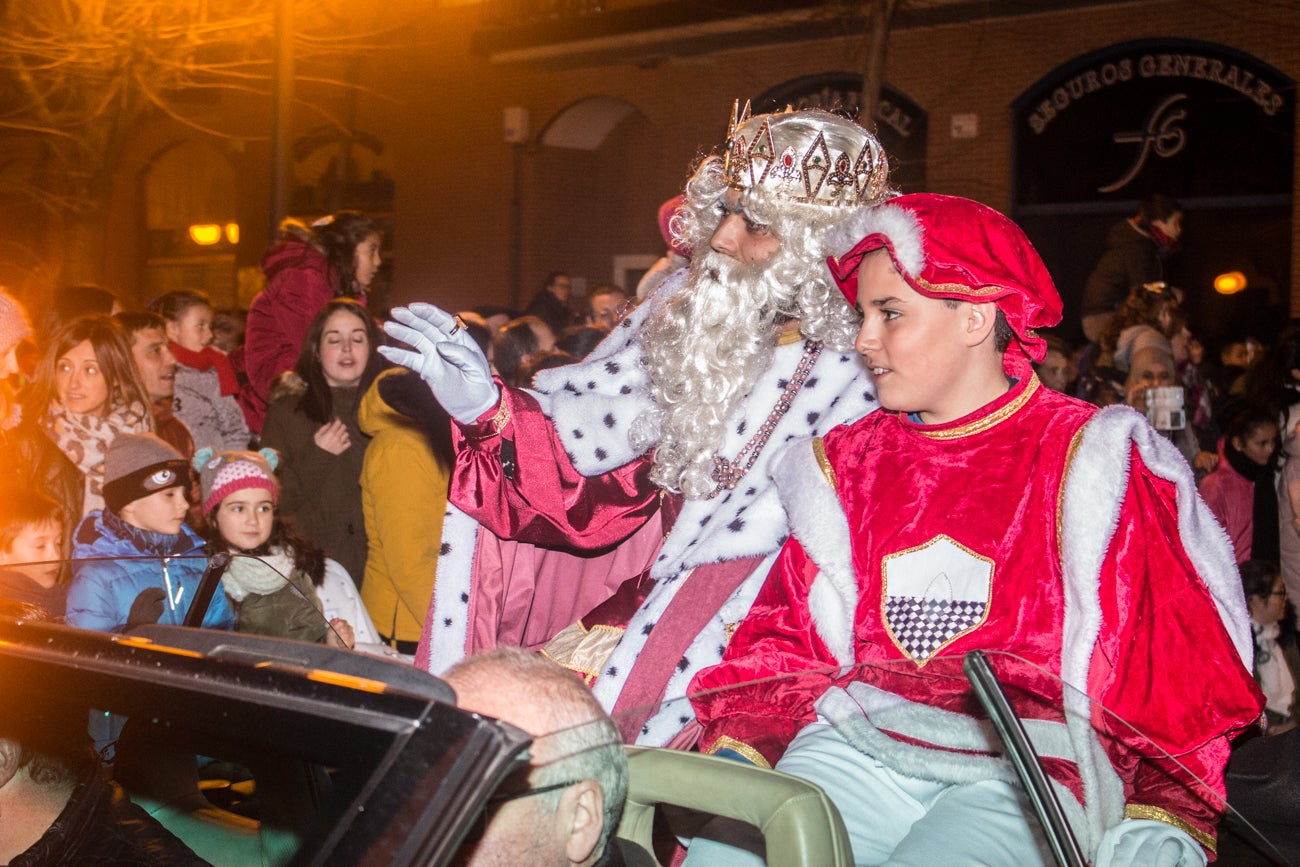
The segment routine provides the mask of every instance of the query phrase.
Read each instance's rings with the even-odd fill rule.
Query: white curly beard
[[[723,425],[770,364],[782,323],[798,313],[794,303],[799,287],[773,281],[782,250],[760,263],[744,263],[710,250],[697,253],[691,264],[691,286],[646,323],[645,364],[656,415],[657,438],[652,479],[667,490],[680,491],[690,498],[703,497],[713,489],[713,459],[724,435]]]

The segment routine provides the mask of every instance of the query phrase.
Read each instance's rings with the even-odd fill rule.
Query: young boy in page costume
[[[771,471],[791,519],[792,537],[719,665],[698,674],[691,691],[727,688],[695,700],[703,746],[811,779],[826,788],[846,820],[858,864],[1051,863],[1029,806],[959,671],[966,651],[986,650],[1029,729],[1081,846],[1095,864],[1195,865],[1214,851],[1218,799],[1190,780],[1189,770],[1221,796],[1229,736],[1259,720],[1261,697],[1250,680],[1250,629],[1230,547],[1201,500],[1185,460],[1134,411],[1118,406],[1101,410],[1044,388],[1029,367],[1046,349],[1034,330],[1058,323],[1062,303],[1036,251],[1014,223],[982,204],[943,195],[901,195],[845,225],[844,254],[829,263],[842,292],[864,315],[856,346],[873,373],[883,411],[784,450]],[[694,844],[693,863],[743,863],[705,839]],[[1088,699],[1116,712],[1187,767],[1179,768]]]

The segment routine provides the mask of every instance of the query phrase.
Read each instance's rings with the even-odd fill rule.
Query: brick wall
[[[426,297],[453,307],[509,301],[510,214],[515,158],[502,136],[502,109],[513,105],[528,109],[534,137],[565,108],[593,94],[618,98],[635,109],[596,152],[528,148],[523,155],[519,187],[524,226],[518,263],[524,303],[546,271],[566,267],[590,285],[607,280],[613,255],[661,253],[654,212],[659,202],[679,189],[695,157],[722,139],[732,98],[752,95],[800,75],[861,68],[865,38],[859,35],[734,50],[635,67],[631,64],[567,70],[493,65],[468,51],[479,11],[471,5],[431,11],[428,2],[402,0],[388,8],[409,17],[397,43],[368,57],[361,67],[362,84],[376,95],[362,95],[357,110],[358,125],[384,142],[397,186],[395,229],[396,274],[390,297],[395,304]],[[1172,0],[1168,2],[1133,2],[893,32],[885,77],[929,113],[928,188],[977,198],[1005,211],[1011,196],[1011,103],[1023,90],[1064,62],[1109,44],[1150,37],[1181,37],[1221,43],[1254,55],[1292,78],[1300,78],[1300,4],[1259,0]],[[240,176],[241,211],[251,224],[239,260],[246,265],[261,255],[259,217],[266,209],[265,146],[251,143]],[[118,219],[139,223],[142,207],[128,177],[115,203]],[[958,139],[948,133],[954,113],[978,117],[978,136]],[[133,245],[127,245],[112,272],[130,281]],[[303,110],[296,121],[299,133],[320,123],[319,116]],[[1288,288],[1294,298],[1300,272],[1294,254]],[[307,87],[305,98],[329,102],[329,94]]]

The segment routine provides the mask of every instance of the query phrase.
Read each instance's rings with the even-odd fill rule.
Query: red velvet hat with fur
[[[842,255],[827,259],[833,277],[850,304],[857,304],[857,272],[864,255],[881,248],[887,249],[896,270],[917,293],[933,298],[996,303],[1016,336],[1004,357],[1004,368],[1014,377],[1028,374],[1030,360],[1042,361],[1046,354],[1046,343],[1034,330],[1054,326],[1061,320],[1062,301],[1042,260],[1022,230],[1014,222],[986,205],[964,198],[935,194],[902,195],[858,214],[836,230],[836,249],[847,249]]]

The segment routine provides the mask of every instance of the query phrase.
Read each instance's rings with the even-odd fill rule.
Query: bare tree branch
[[[95,248],[103,246],[104,213],[121,159],[142,122],[163,117],[208,136],[239,141],[263,140],[267,135],[249,136],[241,113],[213,113],[209,101],[186,98],[198,92],[219,92],[270,99],[276,0],[3,0],[0,4],[0,133],[6,154],[22,154],[0,166],[0,192],[35,204],[62,219],[67,246],[65,259],[84,253],[83,273],[96,271]],[[362,51],[382,34],[351,31],[345,36],[308,31],[293,33],[296,58],[318,75],[299,78],[343,90],[360,88],[328,74],[343,57]],[[347,124],[329,109],[296,101],[347,133]],[[343,30],[336,22],[316,25]]]

